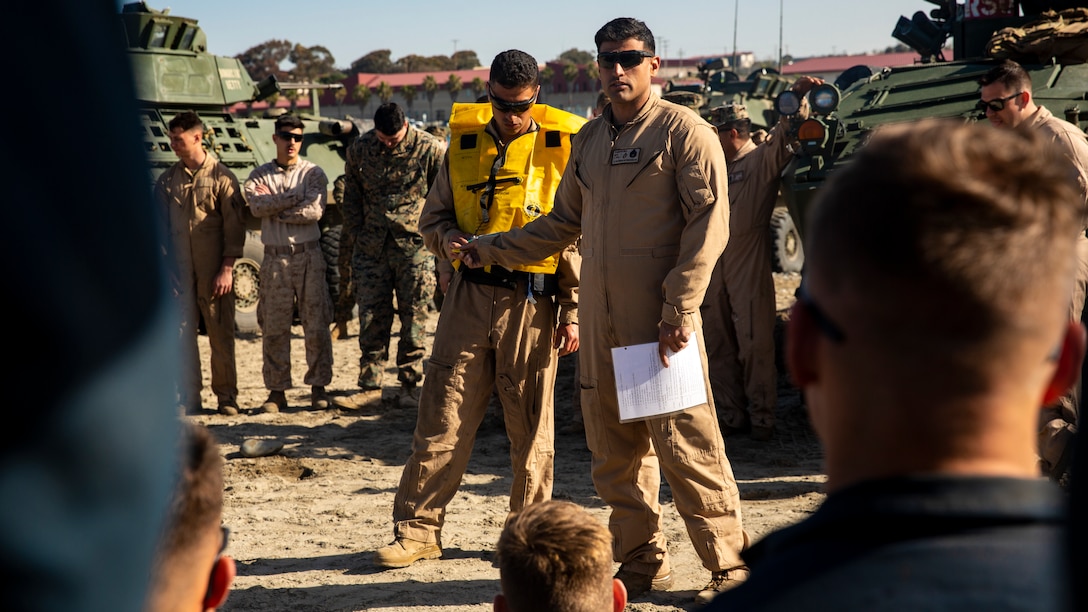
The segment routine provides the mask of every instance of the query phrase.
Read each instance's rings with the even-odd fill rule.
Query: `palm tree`
[[[342,108],[343,102],[347,96],[347,89],[343,87],[334,90],[334,98],[336,102],[338,110],[338,115],[343,115]]]
[[[540,77],[543,87],[545,93],[550,93],[553,91],[554,83],[554,70],[551,66],[546,66],[540,73]]]
[[[400,94],[405,101],[407,109],[409,110],[409,114],[412,109],[413,103],[417,95],[417,92],[415,87],[411,85],[405,85],[400,88]]]
[[[475,96],[474,101],[479,99],[485,92],[486,88],[485,82],[479,77],[475,77],[471,83],[470,87],[473,92]]]
[[[436,80],[433,75],[426,75],[423,81],[424,94],[428,102],[429,108],[429,113],[432,118],[434,113],[433,108],[433,101],[438,89],[438,85]]]
[[[392,88],[385,80],[381,81],[376,89],[376,93],[383,104],[389,103],[394,95],[394,92]]]
[[[573,89],[577,78],[579,74],[579,67],[572,62],[567,62],[563,68],[563,75],[566,85],[568,96],[568,106],[573,105]]]
[[[366,109],[369,103],[372,93],[371,89],[367,86],[360,83],[355,86],[352,93],[355,101],[357,102],[360,108],[360,111],[365,117],[366,113]]]
[[[462,80],[458,75],[451,73],[446,84],[446,88],[451,98],[451,102],[456,103],[459,94],[463,87]]]

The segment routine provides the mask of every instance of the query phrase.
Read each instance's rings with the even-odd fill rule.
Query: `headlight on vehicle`
[[[818,154],[825,146],[827,142],[828,132],[828,127],[821,119],[811,118],[804,121],[798,129],[797,137],[804,151],[810,155]]]
[[[835,111],[839,105],[840,99],[840,92],[834,85],[826,83],[813,88],[809,95],[809,100],[814,113],[825,116]]]
[[[787,90],[779,94],[775,101],[775,111],[781,115],[791,117],[795,115],[800,111],[801,105],[801,98],[798,94],[791,90]]]

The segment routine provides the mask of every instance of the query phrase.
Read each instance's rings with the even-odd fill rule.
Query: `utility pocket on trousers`
[[[587,444],[588,448],[595,453],[607,452],[607,441],[604,434],[605,430],[602,421],[602,411],[596,379],[581,376],[580,381],[580,397]]]

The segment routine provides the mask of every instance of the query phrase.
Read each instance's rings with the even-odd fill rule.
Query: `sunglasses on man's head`
[[[629,50],[623,51],[602,52],[597,55],[597,60],[601,69],[612,70],[617,63],[624,69],[629,69],[641,64],[644,59],[655,57],[654,53],[641,50]]]
[[[534,94],[530,99],[521,101],[511,101],[505,100],[496,96],[488,84],[488,91],[489,99],[496,109],[504,112],[520,114],[528,111],[537,100],[537,94]]]
[[[1005,103],[1021,95],[1024,92],[1018,92],[1006,97],[987,101],[980,99],[976,105],[977,110],[984,111],[988,108],[992,111],[997,112],[1002,111],[1005,107]]]
[[[283,131],[277,131],[276,134],[278,137],[284,140],[293,140],[301,143],[303,140],[303,134],[296,134],[291,132]]]

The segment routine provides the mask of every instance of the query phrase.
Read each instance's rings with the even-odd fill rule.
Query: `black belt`
[[[525,281],[534,296],[553,296],[558,294],[558,279],[556,274],[534,273],[508,270],[499,266],[491,266],[490,272],[480,268],[470,268],[464,265],[459,268],[464,280],[478,284],[501,287],[512,290],[517,288],[519,282]]]
[[[317,248],[319,247],[319,241],[310,241],[310,242],[286,245],[282,246],[266,245],[264,249],[265,254],[277,256],[288,255],[293,255]]]

